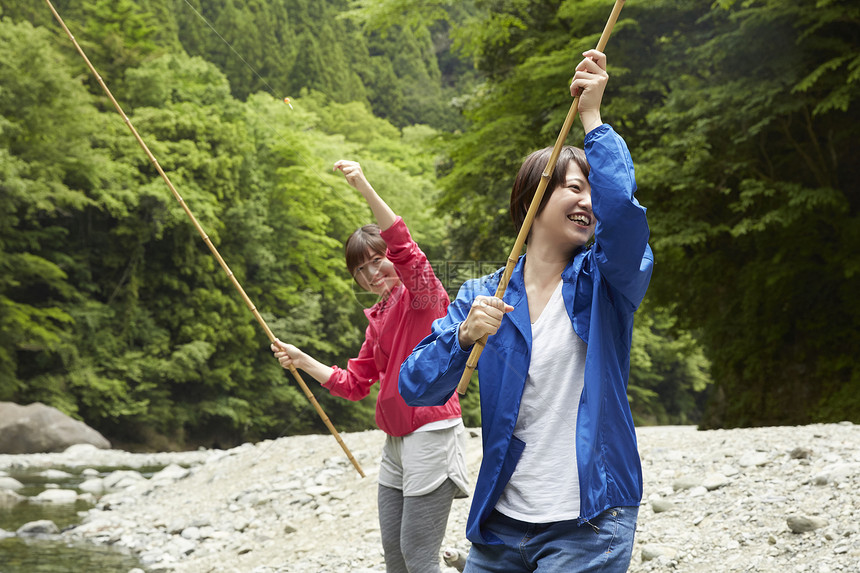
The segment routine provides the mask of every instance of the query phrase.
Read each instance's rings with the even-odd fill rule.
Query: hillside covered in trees
[[[595,44],[612,2],[589,0],[534,2],[485,1],[347,0],[94,0],[53,3],[277,336],[342,365],[362,342],[368,298],[357,291],[343,264],[342,241],[371,214],[331,165],[340,157],[359,160],[376,188],[406,220],[453,293],[461,280],[502,263],[513,241],[506,200],[521,157],[553,142],[569,105],[567,85],[580,53]],[[637,420],[647,423],[690,423],[733,426],[860,419],[860,372],[851,359],[860,339],[860,245],[856,137],[860,10],[847,2],[687,2],[661,0],[626,6],[608,47],[611,77],[603,116],[626,138],[636,163],[640,202],[648,207],[657,264],[648,298],[636,321],[629,395]],[[270,356],[267,340],[43,2],[0,2],[0,400],[43,401],[81,418],[116,440],[158,447],[234,442],[322,429],[306,399]],[[371,427],[373,403],[349,403],[315,391],[339,430]],[[475,386],[465,400],[467,423],[478,422]]]

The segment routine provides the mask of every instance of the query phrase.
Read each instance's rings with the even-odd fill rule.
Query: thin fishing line
[[[209,28],[227,45],[230,49],[254,74],[269,88],[271,95],[274,95],[274,89],[241,55],[215,28],[203,15],[190,4],[189,0],[184,0],[186,5],[202,20],[206,23]]]
[[[276,90],[257,71],[218,31],[210,21],[195,8],[188,0],[184,0],[185,3],[212,31],[242,62],[267,88],[269,94],[277,99],[281,99],[276,94]],[[305,164],[322,182],[327,187],[336,195],[343,200],[344,198],[313,166],[305,156],[299,150],[290,148],[298,155]],[[270,130],[273,133],[285,143],[289,144],[289,142],[283,134],[268,123],[265,124]]]

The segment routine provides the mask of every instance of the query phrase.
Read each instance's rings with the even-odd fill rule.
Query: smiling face
[[[365,257],[364,261],[355,267],[353,275],[357,283],[365,290],[378,296],[387,297],[391,290],[399,284],[400,280],[391,261],[379,253],[368,250]]]
[[[575,250],[584,245],[590,240],[594,233],[596,221],[592,211],[591,188],[587,177],[576,162],[569,162],[563,180],[552,192],[539,214],[535,218],[530,237],[530,244],[546,241],[565,249]]]
[[[375,223],[358,228],[348,239],[345,245],[345,255],[347,268],[359,285],[365,290],[379,296],[387,297],[388,293],[399,284],[400,280],[392,264],[385,256],[387,245],[381,236],[381,231]]]
[[[525,159],[517,174],[511,194],[510,201],[510,214],[517,232],[519,232],[524,223],[536,192],[543,179],[543,173],[551,157],[553,150],[551,146],[532,153]],[[546,184],[546,188],[538,207],[536,215],[540,215],[555,190],[566,186],[568,169],[573,163],[587,182],[590,171],[586,156],[582,149],[570,146],[564,146],[560,151],[553,169]]]
[[[548,181],[527,240],[530,248],[537,242],[552,250],[561,250],[564,256],[568,256],[574,251],[588,242],[593,235],[596,222],[592,211],[589,178],[590,169],[583,149],[565,145],[560,151],[554,168]],[[551,146],[532,153],[525,159],[518,173],[511,194],[510,211],[517,233],[521,230],[531,203],[542,180],[544,171],[553,151]]]

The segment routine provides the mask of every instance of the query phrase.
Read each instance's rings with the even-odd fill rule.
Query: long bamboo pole
[[[540,180],[538,187],[532,200],[520,230],[507,260],[505,269],[495,293],[495,297],[502,298],[531,228],[532,223],[556,164],[565,140],[571,128],[578,111],[579,95],[573,101],[569,111],[555,143]],[[467,361],[466,367],[458,384],[457,391],[461,394],[465,394],[476,366],[489,336],[485,335],[480,339],[476,341]],[[625,0],[616,0],[611,13],[598,42],[596,50],[603,52],[622,8]]]
[[[184,200],[174,186],[107,86],[53,5],[50,0],[45,0],[54,16],[62,27],[110,100],[170,190],[185,212],[211,252],[214,256],[272,343],[276,342],[276,338],[269,327],[208,236]],[[348,448],[295,367],[290,365],[290,371],[326,426],[335,438],[361,477],[365,477],[363,470]]]

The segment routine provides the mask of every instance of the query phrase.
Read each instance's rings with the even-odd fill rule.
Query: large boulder
[[[0,402],[0,454],[18,454],[52,452],[60,452],[75,444],[90,444],[102,449],[110,448],[110,442],[98,432],[82,422],[75,420],[56,409],[38,402],[23,406],[8,402]]]

